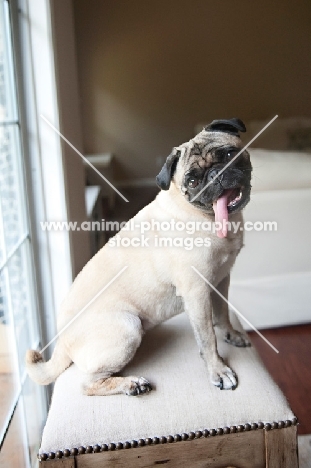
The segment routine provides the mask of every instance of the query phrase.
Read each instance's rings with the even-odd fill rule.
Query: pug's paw
[[[152,390],[152,387],[148,380],[142,377],[138,378],[132,378],[131,382],[128,389],[127,388],[126,394],[130,396],[136,396],[141,394],[148,393]]]
[[[249,347],[251,346],[251,342],[250,342],[245,334],[235,330],[229,330],[225,335],[225,341],[230,344],[239,347]]]
[[[237,377],[234,371],[227,366],[222,362],[212,369],[211,374],[211,381],[215,386],[220,388],[220,390],[235,390],[238,384]]]

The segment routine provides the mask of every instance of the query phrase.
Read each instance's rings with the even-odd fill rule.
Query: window
[[[45,389],[31,382],[27,376],[24,361],[25,353],[28,348],[38,348],[41,341],[33,260],[32,239],[28,220],[27,191],[25,180],[24,158],[21,134],[21,126],[15,76],[16,72],[13,48],[10,5],[7,0],[0,0],[0,144],[1,148],[0,159],[0,396],[1,400],[0,413],[0,442],[1,446],[0,465],[8,468],[35,466],[42,426],[46,416],[46,400]]]

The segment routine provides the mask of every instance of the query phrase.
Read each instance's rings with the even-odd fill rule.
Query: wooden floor
[[[279,354],[275,353],[254,331],[249,334],[265,365],[276,382],[286,396],[293,411],[299,420],[298,434],[311,434],[311,324],[306,325],[302,325],[265,330],[261,330],[262,334],[279,350]]]

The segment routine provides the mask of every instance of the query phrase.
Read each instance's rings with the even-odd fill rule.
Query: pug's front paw
[[[237,377],[234,371],[227,366],[222,362],[212,369],[211,374],[211,381],[215,386],[220,388],[220,390],[235,390],[238,384]]]
[[[225,341],[230,344],[239,347],[249,347],[251,346],[251,342],[250,342],[245,334],[235,330],[229,330],[225,335]]]

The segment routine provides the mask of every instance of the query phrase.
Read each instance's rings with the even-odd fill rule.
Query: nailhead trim
[[[121,443],[122,442],[90,446],[69,449],[59,450],[54,452],[38,454],[39,461],[58,459],[85,454],[119,450],[161,444],[172,443],[209,437],[220,436],[224,434],[246,432],[246,431],[262,429],[267,431],[285,428],[297,425],[299,420],[295,417],[291,420],[281,421],[263,424],[263,422],[254,423],[221,428],[213,429],[206,429],[193,432],[158,437],[128,441]]]

